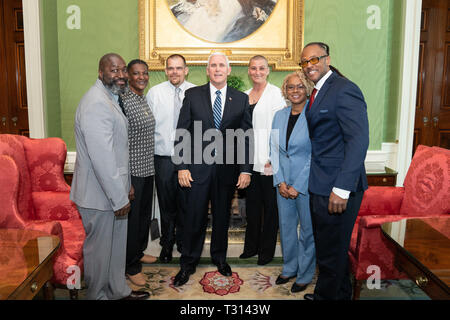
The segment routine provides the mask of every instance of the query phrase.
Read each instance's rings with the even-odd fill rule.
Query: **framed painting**
[[[217,51],[221,51],[228,55],[231,64],[238,65],[247,65],[250,58],[255,55],[264,55],[268,60],[273,70],[290,70],[299,69],[300,53],[303,46],[304,0],[139,0],[139,26],[140,58],[148,63],[150,70],[164,70],[166,58],[175,53],[181,54],[186,58],[188,65],[205,65],[210,54]]]

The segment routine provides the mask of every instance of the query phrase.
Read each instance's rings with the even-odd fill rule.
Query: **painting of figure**
[[[204,40],[213,42],[222,43],[237,41],[246,37],[254,32],[265,23],[271,14],[278,0],[166,0],[173,14],[183,26],[187,30],[192,34]]]

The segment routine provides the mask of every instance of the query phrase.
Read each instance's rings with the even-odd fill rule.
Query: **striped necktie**
[[[315,97],[317,90],[318,89],[314,88],[311,94],[309,104],[309,108],[310,110],[313,103],[314,103]]]
[[[222,109],[221,102],[221,92],[222,91],[218,90],[214,93],[216,93],[216,98],[214,102],[213,110],[213,114],[214,122],[216,129],[219,129],[221,122],[221,113]]]

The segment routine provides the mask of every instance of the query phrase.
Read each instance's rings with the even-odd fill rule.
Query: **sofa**
[[[57,235],[60,239],[60,248],[54,257],[53,276],[50,282],[59,287],[70,289],[70,298],[77,298],[77,286],[80,282],[83,270],[83,257],[82,252],[85,234],[80,215],[74,203],[69,199],[70,187],[64,180],[64,166],[67,150],[64,141],[58,138],[32,139],[22,136],[6,134],[0,134],[0,154],[2,166],[0,166],[0,202],[3,208],[0,212],[0,228],[27,229],[43,231],[48,234]],[[80,272],[75,275],[76,269]],[[79,275],[78,280],[74,277]]]
[[[381,279],[400,279],[408,277],[394,266],[395,250],[394,246],[382,233],[380,226],[384,223],[409,218],[416,218],[446,215],[450,214],[450,150],[437,147],[431,147],[419,145],[416,150],[405,178],[403,187],[383,187],[371,186],[365,192],[352,235],[349,252],[351,272],[354,278],[354,300],[359,298],[362,283],[373,274],[368,267],[374,265],[380,267]]]

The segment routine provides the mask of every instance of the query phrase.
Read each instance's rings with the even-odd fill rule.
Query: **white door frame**
[[[24,29],[25,61],[26,73],[27,93],[28,109],[29,129],[31,138],[46,138],[45,115],[43,97],[43,85],[41,47],[40,0],[22,0],[23,9]]]
[[[397,168],[398,173],[397,180],[397,186],[402,186],[411,161],[414,135],[414,125],[416,105],[416,96],[417,88],[420,39],[422,0],[405,0],[404,23],[404,32],[402,41],[403,49],[403,59],[401,83],[401,108],[398,126],[398,141]]]

